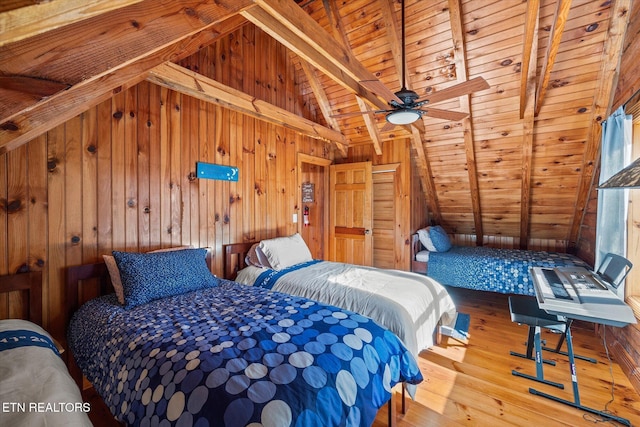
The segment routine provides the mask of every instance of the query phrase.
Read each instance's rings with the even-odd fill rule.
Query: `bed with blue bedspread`
[[[529,274],[529,269],[534,266],[551,267],[580,265],[589,268],[586,264],[577,257],[565,253],[481,247],[453,246],[448,252],[433,252],[429,253],[428,276],[438,281],[442,284],[479,290],[485,290],[508,294],[535,295],[532,279]]]
[[[533,283],[528,270],[534,266],[546,267],[579,266],[591,269],[586,263],[574,255],[559,252],[505,249],[486,247],[459,246],[448,244],[444,236],[438,244],[437,238],[429,240],[422,232],[423,236],[415,235],[413,240],[414,258],[412,264],[412,271],[425,274],[444,285],[484,291],[489,291],[507,294],[535,295]],[[429,230],[433,236],[433,230]]]
[[[417,384],[423,380],[415,359],[394,334],[363,315],[303,298],[217,279],[215,285],[153,300],[128,308],[119,303],[114,294],[99,297],[84,304],[73,316],[68,334],[70,347],[78,365],[117,419],[129,425],[166,425],[223,426],[270,425],[315,426],[371,426],[379,408],[390,399],[392,387],[399,382]]]

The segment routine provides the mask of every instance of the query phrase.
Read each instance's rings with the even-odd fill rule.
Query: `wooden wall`
[[[114,250],[142,251],[178,245],[191,245],[211,248],[213,273],[222,274],[222,244],[293,234],[298,229],[291,219],[297,208],[296,157],[299,152],[323,158],[332,157],[329,145],[284,129],[144,82],[114,95],[111,99],[96,106],[87,106],[86,112],[0,158],[0,274],[10,274],[25,270],[44,270],[44,323],[55,336],[63,337],[66,321],[63,309],[65,298],[63,284],[65,267],[99,260],[101,255]],[[305,108],[308,103],[297,95],[295,71],[283,47],[249,24],[180,64],[303,116],[312,116]],[[228,182],[192,179],[196,161],[238,166],[239,182]],[[0,318],[7,317],[21,308],[19,294],[0,298]]]

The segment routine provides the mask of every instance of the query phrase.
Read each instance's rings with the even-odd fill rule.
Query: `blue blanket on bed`
[[[569,266],[576,265],[591,268],[576,256],[564,253],[481,247],[453,246],[448,252],[429,252],[429,258],[427,275],[445,285],[510,294],[535,295],[532,280],[529,274],[529,268],[536,266],[547,267]]]
[[[304,427],[313,426],[371,426],[379,408],[389,400],[391,389],[397,382],[419,383],[423,380],[416,361],[397,337],[371,320],[358,314],[302,298],[222,280],[219,286],[153,301],[129,310],[123,309],[112,295],[89,301],[74,315],[70,326],[69,344],[79,366],[118,420],[133,425],[178,425],[210,426],[285,425]]]

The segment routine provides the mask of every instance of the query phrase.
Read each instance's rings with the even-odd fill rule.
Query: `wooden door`
[[[329,234],[330,260],[362,265],[372,265],[373,257],[373,240],[372,227],[373,223],[372,204],[372,162],[360,162],[330,166],[330,186],[331,190],[330,205],[330,230]]]
[[[372,172],[373,192],[373,266],[378,268],[393,269],[402,269],[402,252],[403,240],[401,219],[403,215],[401,201],[397,198],[402,195],[397,176],[399,164],[385,164],[373,166]]]

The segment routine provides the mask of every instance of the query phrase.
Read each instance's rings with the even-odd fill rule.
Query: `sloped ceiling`
[[[608,1],[576,0],[406,0],[406,86],[425,98],[461,82],[483,76],[490,88],[439,102],[436,107],[470,114],[457,122],[425,116],[413,126],[386,129],[383,114],[332,117],[339,114],[388,108],[387,102],[401,86],[400,2],[391,0],[221,0],[209,3],[193,0],[159,2],[152,0],[55,0],[45,3],[15,0],[0,7],[0,154],[26,142],[111,96],[113,92],[146,79],[213,101],[229,89],[170,65],[250,21],[285,45],[299,68],[301,91],[313,94],[322,117],[312,124],[282,110],[275,117],[263,117],[333,143],[342,156],[350,145],[372,144],[375,151],[399,138],[410,138],[425,196],[433,218],[454,233],[474,235],[477,243],[482,244],[484,236],[513,236],[525,247],[531,239],[550,239],[575,244],[599,153],[600,124],[608,113],[631,0]],[[251,115],[252,96],[231,98],[225,105]],[[233,105],[233,99],[243,99],[245,106]],[[199,81],[190,92],[189,84]]]

